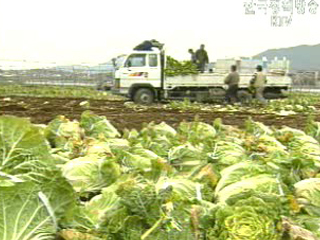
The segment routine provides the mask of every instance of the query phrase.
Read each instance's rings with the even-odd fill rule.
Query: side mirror
[[[114,57],[112,60],[113,67],[116,68],[117,64],[116,66],[116,59]]]
[[[132,65],[130,59],[127,63],[127,67],[131,67]]]

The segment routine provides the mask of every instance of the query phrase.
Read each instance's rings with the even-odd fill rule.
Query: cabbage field
[[[286,126],[271,127],[252,119],[245,119],[242,127],[229,125],[219,118],[206,119],[206,123],[197,118],[190,121],[181,121],[173,127],[166,123],[147,122],[139,129],[118,129],[105,117],[88,110],[90,102],[82,102],[77,120],[60,115],[45,123],[39,124],[24,118],[2,115],[0,121],[0,240],[179,240],[314,240],[320,238],[320,123],[315,118],[307,117],[304,128],[298,129]],[[127,106],[130,111],[134,108],[134,114],[144,113],[143,107]],[[31,109],[34,105],[24,102],[19,106]],[[19,103],[13,98],[2,101],[10,104]],[[175,115],[189,110],[184,105]],[[171,110],[179,105],[168,104]],[[197,106],[184,102],[187,107]]]
[[[113,95],[109,92],[97,91],[93,89],[77,87],[29,86],[23,86],[10,85],[6,86],[0,86],[0,113],[29,118],[34,123],[42,123],[46,124],[59,115],[63,115],[72,120],[80,118],[83,110],[90,110],[99,115],[106,116],[111,123],[121,132],[126,128],[141,130],[143,123],[147,123],[151,122],[160,123],[164,121],[171,126],[178,127],[181,121],[193,121],[197,116],[202,122],[211,123],[214,118],[222,118],[225,124],[236,126],[242,128],[244,127],[244,122],[249,118],[267,125],[280,127],[284,125],[300,129],[304,128],[309,114],[313,115],[317,121],[320,121],[320,95],[312,94],[290,93],[288,97],[283,99],[271,100],[267,106],[260,106],[253,102],[248,104],[236,105],[232,106],[223,104],[219,101],[214,103],[203,104],[187,101],[189,100],[157,103],[149,106],[143,106],[134,104],[121,97]]]
[[[248,240],[315,240],[320,238],[320,95],[290,93],[287,98],[268,101],[268,106],[261,106],[255,102],[233,105],[225,105],[220,102],[205,104],[187,101],[164,102],[146,106],[137,105],[122,98],[109,93],[86,88],[9,86],[0,86],[0,240]]]

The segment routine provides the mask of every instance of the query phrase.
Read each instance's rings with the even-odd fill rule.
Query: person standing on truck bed
[[[194,49],[189,49],[188,52],[190,53],[191,57],[191,59],[190,59],[192,63],[196,65],[197,63],[197,59],[194,51],[192,50]]]
[[[265,87],[265,83],[267,82],[265,74],[262,71],[263,69],[261,65],[258,65],[256,68],[257,72],[254,75],[250,83],[253,86],[255,94],[255,98],[261,103],[265,105],[267,102],[263,95],[263,94]]]
[[[205,46],[204,44],[201,44],[200,49],[197,50],[195,54],[196,55],[196,59],[198,64],[198,68],[201,73],[203,73],[205,69],[206,64],[210,63],[209,62],[208,54],[207,53],[205,49],[204,50]]]
[[[231,67],[231,71],[226,78],[225,77],[224,83],[228,85],[228,88],[226,92],[226,99],[227,103],[231,103],[232,104],[238,100],[237,94],[238,88],[239,83],[240,79],[239,75],[237,71],[237,67],[236,65],[232,65]]]
[[[159,48],[161,50],[163,46],[163,44],[162,44],[156,40],[154,39],[150,40],[147,40],[136,46],[133,50],[144,51],[152,51],[152,48]]]

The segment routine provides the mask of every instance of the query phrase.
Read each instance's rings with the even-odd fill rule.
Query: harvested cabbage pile
[[[320,149],[319,140],[320,124],[311,120],[305,131],[290,128],[274,129],[252,120],[247,121],[245,129],[240,129],[225,125],[219,120],[215,120],[212,125],[197,121],[183,122],[175,129],[163,122],[159,124],[147,123],[142,130],[124,130],[122,134],[104,117],[86,110],[78,121],[59,116],[46,126],[33,125],[28,120],[9,116],[0,116],[0,240],[161,240],[165,239],[176,240],[293,240],[301,239],[315,240],[320,238]]]
[[[170,76],[193,75],[198,74],[197,66],[190,61],[179,61],[169,56],[167,56],[167,65],[165,71],[166,75],[172,77]]]

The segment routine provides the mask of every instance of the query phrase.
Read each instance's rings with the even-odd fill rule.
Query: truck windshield
[[[127,60],[125,66],[128,67],[144,67],[146,64],[146,54],[132,54]]]

